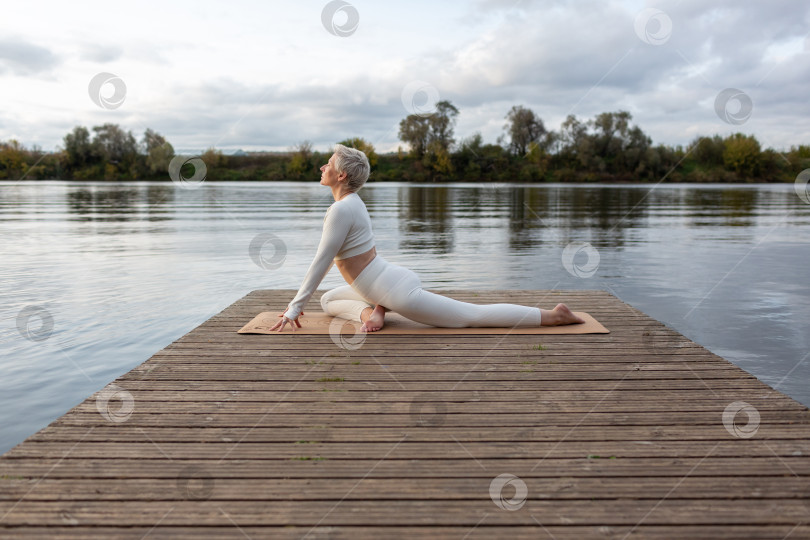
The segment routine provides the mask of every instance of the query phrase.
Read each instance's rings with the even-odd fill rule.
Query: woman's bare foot
[[[564,304],[560,303],[552,310],[541,310],[541,326],[550,326],[565,325],[585,322],[583,319],[576,315]]]
[[[377,305],[374,309],[368,308],[364,309],[361,315],[362,324],[361,331],[368,332],[377,331],[381,329],[384,325],[385,312],[386,310],[383,306]]]

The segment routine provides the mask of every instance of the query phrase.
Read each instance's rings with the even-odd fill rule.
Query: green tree
[[[454,170],[450,152],[439,140],[432,140],[428,146],[428,151],[423,160],[424,165],[439,175],[450,175]]]
[[[294,146],[291,150],[291,158],[287,166],[287,171],[292,177],[301,178],[312,169],[312,142],[305,140]]]
[[[76,126],[71,132],[64,136],[63,140],[65,153],[68,168],[76,168],[83,167],[91,162],[93,158],[93,149],[89,131],[84,126]]]
[[[481,133],[477,132],[461,141],[457,151],[453,156],[456,164],[454,168],[463,172],[465,179],[476,179],[480,177],[482,172],[483,144],[483,139]]]
[[[408,116],[400,122],[399,139],[408,144],[410,148],[410,155],[415,158],[420,159],[424,156],[427,151],[429,141],[430,127],[430,121],[429,117],[413,114]]]
[[[810,146],[806,145],[800,145],[797,147],[792,145],[787,157],[790,163],[797,163],[799,171],[810,167]]]
[[[110,163],[118,163],[137,154],[137,143],[131,131],[125,131],[116,124],[107,123],[100,126],[95,126],[92,128],[95,133],[92,144],[95,152]]]
[[[712,137],[700,136],[696,138],[690,143],[688,147],[691,157],[700,165],[711,167],[722,167],[724,163],[725,142],[721,136],[717,135]]]
[[[642,165],[642,161],[652,141],[638,126],[630,127],[631,114],[627,111],[618,111],[598,114],[589,124],[594,129],[592,149],[595,155],[600,170],[613,173],[623,173],[634,172]]]
[[[206,179],[222,179],[228,175],[229,158],[223,154],[221,150],[217,150],[213,147],[209,147],[200,157],[205,165]],[[185,163],[181,169],[181,174],[186,178],[190,178],[197,174],[197,170],[192,163]]]
[[[570,167],[577,167],[581,153],[588,137],[587,129],[587,125],[577,119],[575,115],[568,115],[565,121],[561,124],[561,128],[557,138],[558,155],[563,163]]]
[[[777,181],[782,178],[792,170],[792,164],[784,155],[770,148],[761,151],[759,162],[759,171],[758,176],[765,181]]]
[[[173,147],[163,136],[148,128],[144,134],[143,140],[146,156],[146,164],[151,173],[155,173],[159,171],[167,171],[170,161],[175,155]]]
[[[408,116],[400,122],[399,138],[410,146],[411,156],[420,159],[427,154],[434,153],[439,149],[448,154],[455,141],[453,136],[455,124],[459,111],[450,101],[443,100],[436,103],[436,111],[427,116],[414,114]]]
[[[532,145],[539,146],[541,139],[547,132],[542,120],[532,110],[516,104],[507,114],[505,118],[509,121],[504,127],[510,139],[509,148],[513,154],[522,156],[527,154],[530,150]]]
[[[137,176],[135,169],[137,154],[137,142],[131,131],[124,131],[116,124],[107,123],[100,126],[96,126],[92,128],[95,133],[92,144],[93,152],[105,163],[104,172],[105,179],[114,179],[119,177],[120,173],[124,173],[129,177],[133,178]]]
[[[593,140],[593,149],[602,170],[608,169],[608,161],[611,165],[615,164],[616,158],[621,153],[624,139],[626,138],[629,130],[630,113],[626,111],[619,111],[618,113],[606,112],[598,115],[588,123],[594,129]],[[615,170],[615,166],[610,168]]]
[[[433,148],[440,148],[448,152],[455,141],[454,136],[454,128],[459,113],[458,109],[449,101],[443,100],[436,103],[436,111],[429,116],[429,123],[430,131],[429,135],[430,143],[434,143]]]
[[[620,168],[625,172],[631,172],[637,175],[641,173],[646,167],[645,159],[649,156],[648,151],[651,147],[653,141],[637,126],[633,126],[629,131],[628,136],[623,145],[623,159],[619,160]]]
[[[749,136],[739,133],[735,133],[725,139],[725,149],[723,155],[723,160],[726,168],[746,177],[752,177],[758,175],[760,167],[760,158],[761,151],[760,144],[753,135]]]
[[[16,139],[11,140],[0,144],[0,178],[5,179],[19,179],[26,171],[26,154],[25,149]]]

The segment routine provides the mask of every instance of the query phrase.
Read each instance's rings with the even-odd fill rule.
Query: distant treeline
[[[339,142],[366,152],[372,166],[372,181],[559,182],[663,181],[672,182],[789,182],[810,165],[810,146],[802,145],[780,152],[770,148],[764,150],[755,136],[736,133],[726,136],[697,136],[687,147],[656,144],[639,127],[631,124],[632,116],[626,111],[606,112],[584,121],[570,114],[557,131],[548,131],[540,118],[531,110],[517,105],[505,115],[504,134],[494,143],[485,143],[479,133],[456,142],[454,129],[459,110],[448,101],[440,101],[429,114],[411,114],[400,122],[399,138],[404,144],[397,153],[378,155],[370,141],[357,137]],[[15,140],[0,143],[0,179],[133,180],[170,180],[169,165],[176,152],[164,137],[148,128],[140,140],[114,123],[88,128],[77,126],[63,138],[63,145],[55,152],[44,152],[36,146],[28,149]],[[200,156],[205,164],[208,180],[313,180],[330,155],[313,150],[311,142],[303,141],[286,152],[255,152],[226,155],[212,147]],[[189,177],[194,171],[187,165],[182,174]]]

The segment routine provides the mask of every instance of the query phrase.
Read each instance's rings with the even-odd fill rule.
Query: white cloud
[[[505,113],[516,103],[533,108],[552,130],[571,112],[584,120],[600,112],[627,109],[656,143],[685,144],[697,134],[754,132],[764,144],[780,148],[808,142],[806,88],[810,78],[808,39],[810,4],[781,0],[766,4],[688,0],[655,3],[672,20],[672,33],[662,45],[645,44],[634,32],[635,17],[647,5],[642,2],[563,1],[549,2],[516,1],[376,3],[354,2],[361,19],[356,33],[340,38],[325,31],[319,18],[325,1],[308,0],[298,4],[239,1],[226,5],[213,2],[149,2],[111,7],[105,2],[88,2],[81,11],[66,3],[35,1],[13,5],[0,23],[0,33],[16,37],[0,42],[0,91],[7,111],[0,124],[0,140],[14,137],[52,149],[73,126],[116,122],[140,136],[147,126],[165,135],[178,148],[286,148],[307,138],[320,149],[348,136],[363,136],[384,151],[396,148],[398,123],[407,113],[401,102],[401,91],[411,80],[426,80],[460,109],[457,140],[479,132],[491,143],[502,133]],[[101,70],[117,74],[127,83],[127,99],[119,109],[105,111],[92,103],[87,92],[88,81]],[[738,127],[725,124],[715,115],[713,103],[718,92],[729,87],[739,88],[752,97],[754,108],[750,121]]]
[[[37,76],[49,72],[60,63],[60,58],[49,49],[26,40],[20,37],[4,38],[0,43],[0,74],[4,79],[19,76]]]

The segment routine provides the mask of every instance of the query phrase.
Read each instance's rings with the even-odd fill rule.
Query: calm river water
[[[414,269],[427,289],[604,289],[805,404],[810,404],[810,206],[797,196],[792,185],[635,185],[369,184],[360,193],[371,213],[378,252],[388,260]],[[0,329],[0,453],[7,450],[247,293],[258,288],[298,289],[316,250],[325,209],[333,202],[330,189],[315,181],[307,183],[204,183],[195,190],[169,183],[39,182],[0,182],[2,325]],[[260,251],[261,259],[251,256],[251,241],[269,232],[284,240]],[[345,283],[334,267],[319,288],[325,289]],[[266,270],[260,262],[283,257],[280,267]]]

